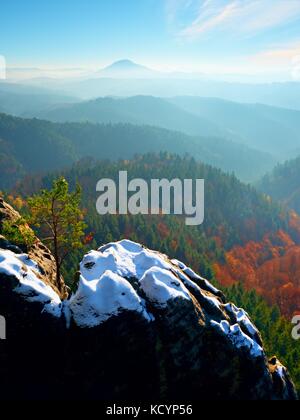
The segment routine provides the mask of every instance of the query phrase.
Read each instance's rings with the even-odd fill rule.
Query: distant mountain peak
[[[151,77],[155,76],[156,72],[155,71],[137,63],[129,59],[122,59],[117,61],[116,61],[99,71],[100,76],[110,77],[117,78],[140,78]]]
[[[139,64],[138,64],[131,60],[127,59],[122,59],[114,62],[110,65],[106,67],[106,69],[117,68],[145,68],[145,67]]]

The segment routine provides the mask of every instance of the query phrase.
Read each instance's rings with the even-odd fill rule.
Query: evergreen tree
[[[81,197],[81,189],[78,183],[74,192],[69,192],[69,184],[63,176],[53,181],[51,190],[42,190],[41,193],[33,196],[28,199],[29,213],[30,211],[29,220],[30,224],[38,228],[42,240],[48,243],[55,259],[56,265],[57,284],[61,286],[61,269],[64,261],[70,250],[81,248],[83,244],[84,229],[86,225],[83,220],[83,211],[79,208]]]

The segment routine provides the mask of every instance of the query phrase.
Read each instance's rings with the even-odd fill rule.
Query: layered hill
[[[85,122],[87,121],[95,123],[130,123],[142,125],[152,125],[183,132],[192,135],[215,135],[225,134],[219,129],[217,124],[186,111],[171,103],[165,99],[148,96],[136,96],[128,98],[114,98],[108,97],[82,102],[72,105],[70,104],[63,107],[58,107],[48,112],[32,115],[41,118],[56,122]]]
[[[300,149],[300,111],[259,104],[247,104],[227,101],[216,98],[178,97],[169,100],[174,104],[184,110],[209,121],[216,121],[223,130],[231,131],[232,135],[238,137],[240,142],[258,149],[277,155],[280,161],[286,157],[293,157]]]
[[[208,137],[193,137],[177,132],[149,126],[138,126],[127,124],[103,125],[84,123],[53,123],[46,121],[34,119],[24,119],[0,114],[0,160],[2,164],[0,172],[0,188],[10,188],[18,179],[27,174],[56,170],[71,164],[85,157],[92,157],[96,159],[130,159],[136,154],[161,151],[166,151],[183,155],[187,154],[193,156],[198,160],[221,168],[225,171],[234,172],[244,179],[249,180],[261,175],[272,168],[275,163],[269,155],[223,139]]]
[[[183,132],[190,135],[221,137],[273,155],[279,161],[294,156],[300,149],[299,131],[300,127],[300,111],[257,104],[248,104],[228,101],[216,98],[206,98],[194,96],[169,98],[163,98],[148,96],[135,96],[127,98],[107,97],[61,106],[39,113],[34,113],[29,115],[57,122],[82,122],[87,121],[97,123],[128,123],[153,125]]]
[[[44,111],[48,111],[55,107],[65,104],[77,102],[77,98],[59,92],[37,87],[11,83],[6,83],[0,80],[0,111],[17,116],[19,116]]]
[[[227,100],[249,103],[263,103],[268,105],[300,110],[300,82],[270,83],[264,83],[254,84],[252,77],[250,83],[239,83],[209,80],[202,74],[193,74],[175,73],[152,74],[150,78],[140,77],[134,79],[130,73],[127,78],[123,71],[122,77],[116,77],[112,74],[107,77],[101,77],[101,71],[97,74],[93,75],[85,80],[80,79],[71,81],[65,80],[33,80],[29,82],[33,85],[51,86],[54,89],[62,89],[67,92],[72,96],[77,96],[88,99],[103,96],[120,96],[125,97],[139,95],[149,95],[169,98],[170,97],[188,95],[217,98],[221,98]]]

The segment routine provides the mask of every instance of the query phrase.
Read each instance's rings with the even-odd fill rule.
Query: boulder
[[[127,240],[108,244],[86,254],[80,264],[77,290],[68,299],[55,282],[55,267],[50,251],[38,241],[33,249],[27,254],[2,237],[0,241],[0,314],[6,318],[7,338],[0,341],[0,399],[42,399],[155,400],[187,401],[202,400],[297,400],[296,390],[286,368],[274,357],[267,359],[260,334],[246,312],[227,301],[222,292],[181,262]],[[18,217],[17,213],[2,202],[0,206],[1,217]]]

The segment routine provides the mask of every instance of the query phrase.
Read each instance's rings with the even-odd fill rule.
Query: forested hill
[[[189,135],[220,137],[231,140],[273,155],[280,161],[293,157],[299,148],[300,111],[274,107],[258,104],[249,104],[227,101],[217,98],[205,98],[197,96],[176,97],[168,99],[150,96],[133,96],[128,98],[108,97],[101,97],[88,101],[63,106],[59,105],[48,111],[28,115],[57,122],[83,122],[87,121],[97,123],[128,123],[153,125],[180,131]]]
[[[269,155],[232,142],[217,138],[201,137],[193,137],[177,132],[149,126],[137,126],[128,124],[104,125],[85,123],[56,123],[35,119],[25,119],[14,117],[4,114],[0,114],[0,162],[1,166],[0,189],[10,188],[16,181],[26,174],[57,170],[71,164],[84,157],[92,156],[97,159],[130,159],[136,154],[164,151],[193,156],[198,160],[220,168],[229,172],[234,172],[244,180],[248,181],[264,173],[273,167],[274,162]]]
[[[300,156],[295,159],[288,161],[283,164],[279,165],[270,173],[264,176],[257,185],[259,190],[269,195],[276,200],[281,200],[284,204],[300,213]]]
[[[240,142],[271,153],[278,156],[280,161],[295,156],[299,148],[300,111],[295,110],[269,106],[261,104],[249,104],[227,101],[216,98],[186,97],[176,97],[171,99],[172,103],[186,111],[198,116],[209,121],[216,121],[220,127],[223,127],[239,136]]]
[[[252,187],[241,182],[233,175],[225,174],[220,170],[199,162],[192,158],[162,152],[158,154],[140,155],[131,160],[110,161],[106,160],[98,161],[89,159],[85,159],[73,165],[72,169],[67,169],[60,172],[69,180],[72,186],[78,180],[83,189],[83,198],[84,206],[91,205],[93,219],[101,219],[95,212],[96,190],[96,184],[99,179],[106,178],[114,179],[118,183],[119,170],[124,170],[128,171],[128,180],[135,178],[142,178],[150,184],[151,179],[194,179],[201,178],[205,179],[205,223],[198,229],[207,233],[209,237],[217,236],[226,250],[234,243],[243,243],[247,240],[259,240],[263,237],[264,233],[287,227],[288,216],[282,213],[280,206],[271,203],[264,195],[259,193]],[[36,177],[26,177],[24,181],[19,183],[16,190],[28,194],[38,190],[43,187],[49,188],[53,180],[58,173],[54,173],[44,176]],[[256,220],[250,225],[246,222],[250,220]]]
[[[17,116],[21,116],[37,113],[42,110],[46,111],[63,104],[75,103],[78,99],[46,89],[36,87],[4,82],[0,80],[0,109],[4,112]]]
[[[282,313],[289,316],[299,309],[298,273],[287,269],[284,277],[279,269],[284,265],[291,267],[290,260],[300,257],[300,218],[287,214],[277,205],[251,187],[240,182],[232,175],[226,175],[221,171],[198,162],[194,159],[180,157],[163,153],[138,157],[133,160],[114,162],[104,161],[92,163],[87,159],[63,173],[73,186],[78,179],[83,189],[83,205],[86,210],[86,219],[88,224],[87,235],[91,233],[96,245],[123,238],[128,238],[145,244],[168,254],[175,254],[205,276],[211,279],[215,273],[222,284],[228,285],[237,282],[243,282],[247,288],[254,288],[271,302],[279,305]],[[183,217],[163,215],[159,216],[140,215],[134,216],[99,216],[96,212],[95,205],[97,197],[96,188],[97,181],[102,178],[111,178],[117,180],[119,170],[127,170],[129,178],[157,179],[190,178],[205,178],[205,220],[202,226],[194,227],[186,226]],[[51,174],[45,177],[27,177],[14,194],[29,194],[43,187],[49,188],[56,174]],[[70,257],[70,268],[67,272],[76,271],[77,258]]]

